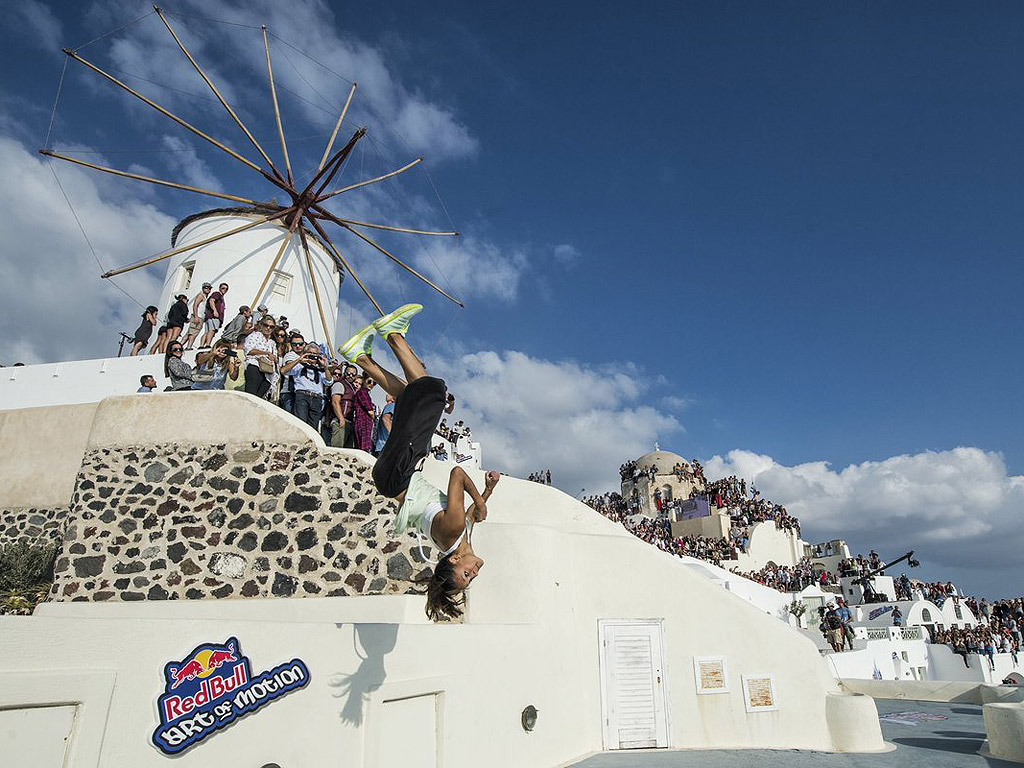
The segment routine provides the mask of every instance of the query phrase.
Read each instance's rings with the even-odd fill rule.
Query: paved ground
[[[913,712],[943,716],[948,719],[905,724],[882,721],[882,732],[886,741],[896,745],[897,749],[883,754],[839,754],[794,750],[726,750],[704,751],[633,750],[595,755],[576,764],[575,768],[1022,768],[1019,764],[982,756],[978,752],[986,739],[981,707],[976,705],[888,700],[876,700],[880,716],[901,712]]]

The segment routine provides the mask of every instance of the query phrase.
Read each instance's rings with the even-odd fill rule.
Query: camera
[[[227,350],[226,355],[227,357],[236,358],[237,356],[236,352],[233,350]]]

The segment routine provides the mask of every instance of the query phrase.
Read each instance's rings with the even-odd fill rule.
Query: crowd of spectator
[[[816,571],[812,566],[809,558],[803,557],[796,566],[784,566],[768,565],[758,571],[744,572],[733,569],[732,572],[756,582],[785,593],[798,592],[812,585],[821,587],[832,586],[837,583],[835,577],[826,570]]]
[[[361,374],[355,365],[334,360],[320,344],[306,340],[301,330],[290,328],[286,317],[275,318],[266,306],[259,306],[254,314],[248,306],[240,306],[237,315],[225,325],[225,297],[230,287],[222,282],[216,292],[208,282],[190,304],[184,294],[178,295],[165,324],[158,329],[157,338],[149,352],[164,352],[163,375],[169,382],[168,390],[223,390],[241,378],[244,391],[272,402],[320,432],[326,442],[332,446],[354,448],[378,455],[390,431],[394,407],[394,399],[387,394],[384,406],[378,409],[371,398],[374,380]],[[148,343],[156,323],[156,307],[149,306],[133,339],[132,355],[139,355]],[[158,386],[152,375],[141,376],[139,392],[151,392]],[[182,356],[197,340],[200,344],[194,365],[187,364]],[[458,435],[468,437],[470,431],[459,422]],[[449,394],[448,413],[454,408],[454,398]]]
[[[705,497],[711,505],[721,509],[726,509],[734,524],[744,527],[771,520],[778,529],[800,533],[799,520],[788,513],[785,507],[774,503],[762,497],[757,489],[751,485],[749,489],[745,480],[733,475],[713,482],[704,482],[703,491],[695,488],[691,493],[691,497],[700,495]],[[700,466],[694,461],[695,466]]]
[[[681,556],[689,556],[709,561],[717,565],[723,560],[736,559],[736,552],[729,539],[721,538],[716,539],[696,536],[674,537],[671,532],[670,524],[667,520],[650,518],[634,515],[633,511],[620,494],[613,492],[585,498],[584,502],[611,520],[622,523],[626,529],[639,538],[665,551]]]
[[[1024,641],[1024,598],[1015,598],[990,602],[984,598],[978,599],[972,596],[960,596],[952,583],[924,583],[917,585],[932,602],[936,601],[931,595],[945,599],[962,600],[972,612],[979,623],[972,628],[952,627],[945,629],[937,629],[931,632],[931,642],[947,645],[956,653],[962,656],[965,666],[970,666],[969,655],[979,654],[987,658],[990,670],[995,670],[994,653],[1010,653],[1014,666],[1018,666],[1018,654]]]
[[[870,572],[880,568],[882,564],[879,555],[872,549],[867,557],[860,554],[841,560],[836,568],[841,576],[862,576]]]
[[[446,420],[442,418],[434,433],[442,439],[442,443],[433,447],[434,456],[440,458],[442,454],[446,461],[448,457],[448,451],[444,443],[447,442],[451,447],[451,453],[457,463],[461,463],[472,458],[471,454],[464,454],[459,451],[459,442],[463,440],[467,450],[469,450],[472,438],[472,430],[461,419],[449,427]],[[454,406],[454,398],[449,394],[449,400],[445,412],[449,414]]]
[[[211,283],[203,283],[200,292],[190,301],[184,292],[175,296],[162,321],[159,320],[159,308],[153,305],[148,306],[141,315],[141,321],[132,338],[131,356],[137,356],[147,350],[149,354],[166,353],[171,345],[180,341],[184,349],[191,350],[196,341],[200,340],[200,349],[210,349],[215,336],[223,328],[221,337],[234,343],[245,322],[225,326],[226,296],[229,290],[228,283],[220,283],[215,292]],[[244,305],[239,313],[249,316],[249,308]],[[157,338],[149,345],[155,328]],[[282,323],[287,329],[287,318],[281,318]],[[259,307],[264,312],[266,307]]]
[[[987,657],[990,670],[995,670],[994,653],[1010,653],[1015,667],[1018,663],[1018,654],[1021,644],[1019,628],[1015,633],[1007,628],[980,625],[972,628],[953,627],[941,630],[935,630],[932,636],[932,643],[946,644],[957,654],[961,655],[966,667],[970,667],[969,654],[978,654]]]
[[[749,530],[733,526],[729,536],[716,538],[696,536],[677,537],[672,535],[670,521],[663,519],[654,519],[635,515],[636,510],[619,494],[613,492],[584,498],[584,502],[611,520],[622,523],[633,535],[671,554],[696,558],[720,565],[724,562],[736,560],[749,541]],[[798,591],[812,584],[826,585],[835,584],[835,579],[829,573],[816,574],[807,558],[803,558],[797,566],[791,568],[783,566],[767,567],[758,572],[746,573],[733,570],[736,574],[784,592]]]
[[[530,473],[527,479],[528,481],[548,485],[552,485],[551,471],[548,469]]]
[[[701,464],[695,460],[690,464],[676,462],[672,470],[678,479],[692,479],[694,486],[689,498],[704,497],[711,504],[728,512],[731,523],[728,537],[715,538],[695,536],[672,537],[670,520],[682,509],[683,498],[662,498],[661,489],[655,489],[653,496],[655,506],[659,513],[658,519],[651,519],[637,515],[645,505],[637,488],[625,498],[616,492],[586,498],[584,502],[611,519],[621,523],[636,536],[670,553],[706,560],[715,564],[737,559],[739,553],[746,552],[749,545],[750,529],[754,524],[770,520],[775,522],[777,528],[799,533],[799,521],[782,506],[763,499],[755,487],[749,489],[745,480],[732,476],[712,482],[707,481]],[[812,584],[831,585],[836,583],[835,577],[826,571],[816,573],[806,557],[795,567],[770,566],[753,573],[732,572],[783,592],[798,591]],[[655,465],[640,466],[636,461],[627,461],[619,467],[621,481],[634,483],[645,478],[651,483],[658,474]],[[536,473],[529,478],[543,480],[543,473]]]
[[[655,478],[657,470],[654,464],[644,467],[639,467],[635,461],[627,461],[620,466],[619,470],[621,482],[636,482],[645,476],[652,482]]]

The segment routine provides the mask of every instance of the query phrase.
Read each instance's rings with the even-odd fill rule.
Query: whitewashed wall
[[[0,619],[0,706],[49,703],[55,674],[86,702],[83,716],[94,718],[83,737],[101,740],[97,760],[69,765],[164,766],[169,762],[146,742],[164,664],[204,641],[218,642],[235,635],[260,670],[298,656],[311,667],[312,683],[175,759],[176,765],[363,765],[366,753],[378,754],[397,733],[387,727],[385,700],[442,692],[428,712],[441,713],[433,726],[446,766],[555,766],[603,747],[598,621],[602,619],[660,619],[667,647],[664,673],[670,714],[670,746],[695,748],[760,747],[829,750],[841,742],[839,732],[877,733],[875,707],[837,716],[836,685],[813,644],[776,619],[725,590],[673,556],[655,550],[584,505],[551,487],[505,477],[489,504],[490,518],[474,530],[474,546],[487,563],[471,591],[464,625],[427,625],[419,613],[423,598],[351,598],[153,602],[112,604],[48,603],[37,616]],[[197,439],[192,425],[159,418],[157,399],[132,399],[138,442],[175,440],[186,446]],[[256,408],[267,419],[282,418],[273,407],[240,395],[193,393],[189,397],[211,400],[210,430],[222,419],[237,436]],[[732,687],[726,695],[698,696],[695,690],[693,658],[717,654],[726,657]],[[747,713],[740,683],[744,675],[775,675],[778,710]],[[92,442],[128,439],[116,409],[99,409]],[[527,735],[519,725],[519,712],[530,703],[542,712],[537,731]],[[448,467],[431,462],[426,470],[435,482],[443,482]],[[414,745],[399,741],[407,765],[418,756]],[[109,682],[88,686],[79,677],[97,674]],[[245,415],[230,407],[235,398],[245,399]],[[263,439],[266,425],[251,438]],[[62,703],[80,699],[65,693]]]

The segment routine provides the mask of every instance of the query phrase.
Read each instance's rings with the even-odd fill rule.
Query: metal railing
[[[922,627],[918,626],[908,627],[900,627],[886,626],[884,627],[870,627],[866,628],[866,634],[867,640],[887,640],[892,639],[908,641],[913,641],[922,640],[924,636]]]
[[[904,627],[900,628],[900,639],[909,641],[922,640],[924,636],[923,631],[921,626],[914,626],[912,627]]]

